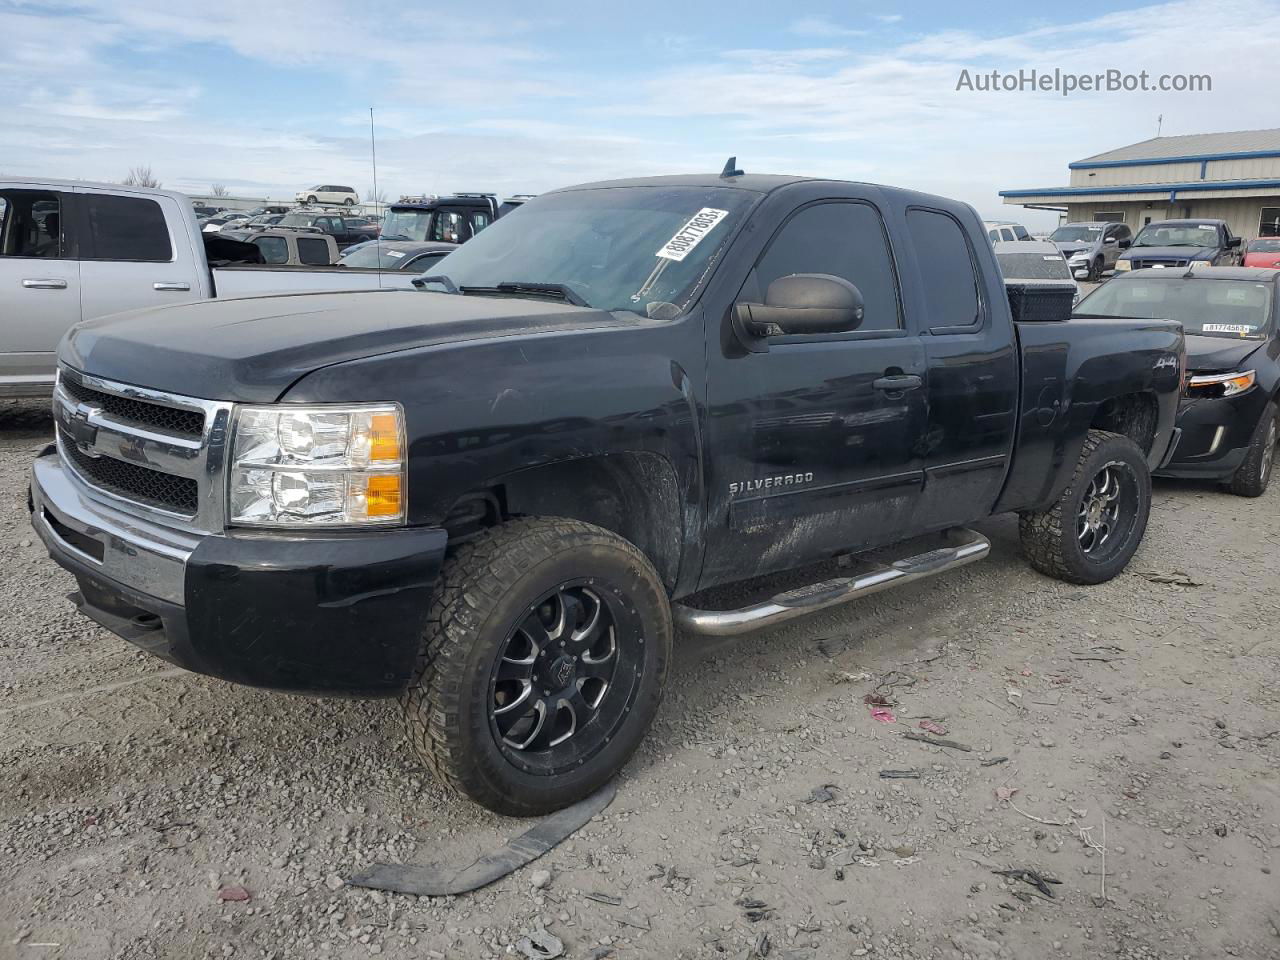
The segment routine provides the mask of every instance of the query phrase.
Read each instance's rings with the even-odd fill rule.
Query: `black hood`
[[[1206,373],[1233,372],[1262,345],[1262,341],[1233,339],[1192,335],[1188,335],[1185,339],[1187,355],[1187,367],[1189,371]]]
[[[98,377],[198,398],[247,402],[273,402],[301,376],[332,364],[431,344],[609,326],[628,326],[647,322],[639,316],[527,299],[464,296],[396,288],[377,291],[301,294],[205,301],[120,314],[84,322],[71,329],[59,347],[59,362]]]
[[[1195,260],[1211,260],[1220,253],[1217,245],[1198,248],[1186,246],[1144,247],[1131,247],[1119,259],[1133,260],[1160,259],[1171,259],[1184,260],[1188,262]]]

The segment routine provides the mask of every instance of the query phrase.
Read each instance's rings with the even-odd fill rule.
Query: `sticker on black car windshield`
[[[1232,333],[1247,335],[1258,329],[1255,325],[1212,323],[1204,323],[1201,329],[1205,332]]]
[[[715,208],[702,208],[656,253],[657,257],[678,262],[682,261],[711,230],[728,215],[729,211]]]

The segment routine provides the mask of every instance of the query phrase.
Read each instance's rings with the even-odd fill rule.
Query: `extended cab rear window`
[[[973,327],[981,322],[978,283],[970,248],[960,224],[949,215],[936,211],[913,207],[907,214],[908,229],[923,276],[927,315],[924,326],[929,328],[950,327]]]
[[[88,251],[82,251],[83,259],[117,261],[169,262],[173,258],[169,232],[162,209],[156,201],[147,198],[111,195],[83,194],[83,201],[90,242]]]

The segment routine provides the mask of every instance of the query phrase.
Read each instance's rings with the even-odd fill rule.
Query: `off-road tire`
[[[641,742],[659,707],[670,657],[673,632],[668,596],[661,580],[648,559],[630,542],[595,525],[562,518],[522,518],[497,526],[458,548],[445,564],[432,603],[414,678],[401,699],[408,738],[417,754],[445,786],[500,814],[519,816],[543,815],[593,794],[622,768]],[[523,771],[506,757],[491,727],[490,672],[513,631],[547,589],[584,576],[608,583],[642,625],[641,658],[630,707],[612,736],[596,753],[569,772],[540,776]]]
[[[1268,487],[1273,469],[1276,442],[1274,434],[1269,438],[1269,431],[1277,428],[1277,406],[1273,400],[1267,404],[1252,435],[1245,459],[1227,485],[1231,493],[1239,496],[1252,498],[1261,496]]]
[[[1144,454],[1132,440],[1119,434],[1093,429],[1088,431],[1075,472],[1059,500],[1046,511],[1021,513],[1019,527],[1022,547],[1032,567],[1045,575],[1073,584],[1096,584],[1112,579],[1124,569],[1140,544],[1148,521],[1151,501],[1151,478]],[[1082,550],[1077,531],[1077,514],[1092,480],[1108,463],[1117,463],[1132,471],[1136,495],[1134,513],[1117,552],[1100,561],[1092,559]]]

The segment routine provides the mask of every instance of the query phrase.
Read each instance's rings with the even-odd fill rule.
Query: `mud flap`
[[[610,805],[616,794],[616,785],[612,781],[586,799],[546,817],[529,830],[496,850],[484,855],[468,866],[458,869],[438,865],[376,864],[365,871],[351,877],[347,882],[354,886],[422,896],[442,896],[462,894],[489,885],[542,856],[570,836]]]

